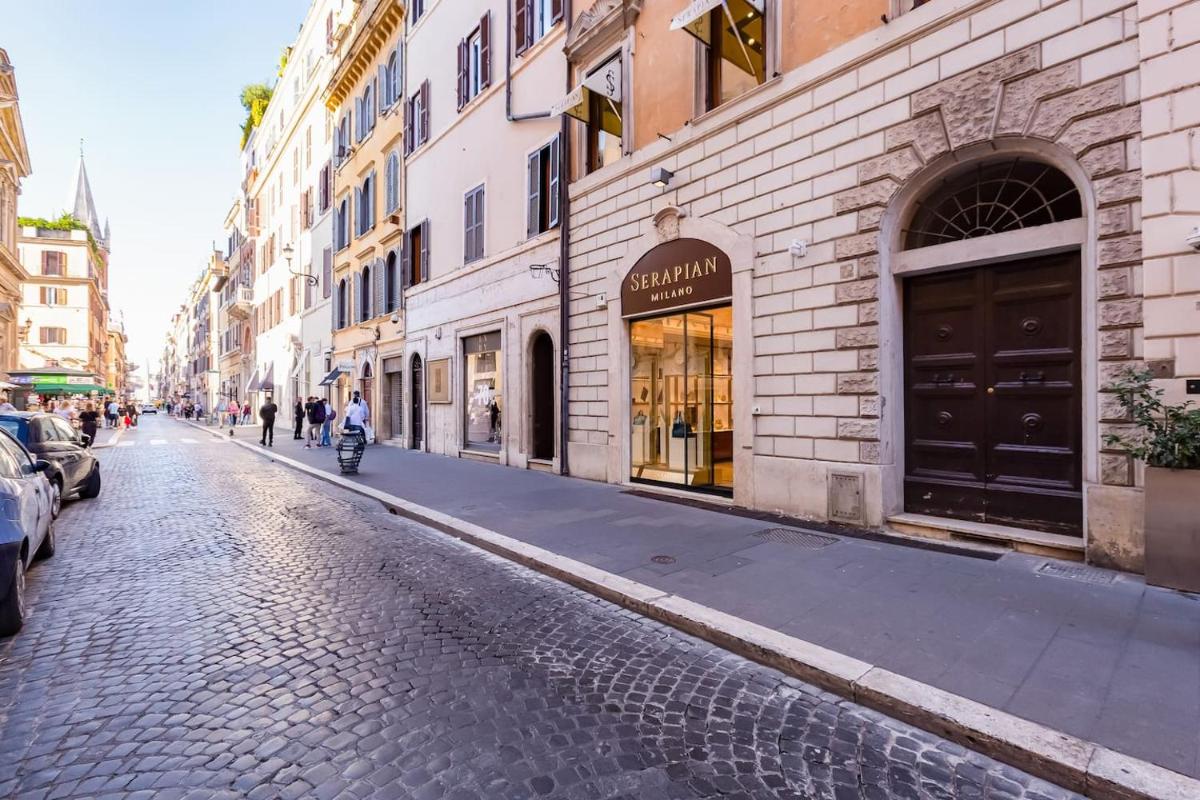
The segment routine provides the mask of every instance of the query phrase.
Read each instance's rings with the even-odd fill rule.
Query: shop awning
[[[259,372],[256,368],[247,383],[243,393],[245,395],[259,390],[261,383]]]
[[[702,18],[713,10],[723,5],[723,0],[694,0],[682,11],[673,17],[670,26],[670,30],[688,29],[698,26]]]
[[[551,116],[566,114],[584,122],[588,122],[588,99],[592,92],[606,98],[613,107],[614,112],[619,116],[615,104],[622,102],[622,71],[621,60],[617,58],[612,60],[593,73],[589,75],[565,97],[550,108]]]
[[[340,367],[335,367],[319,382],[318,386],[331,386],[344,372]]]
[[[274,361],[268,367],[261,382],[260,391],[267,393],[274,393]]]
[[[85,394],[93,392],[104,393],[109,391],[104,387],[94,384],[63,383],[57,382],[34,383],[31,390],[38,394]]]

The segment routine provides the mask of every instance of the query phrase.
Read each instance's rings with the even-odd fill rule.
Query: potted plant
[[[1133,436],[1105,435],[1105,444],[1121,447],[1145,464],[1145,575],[1148,583],[1187,591],[1200,592],[1200,411],[1189,402],[1173,405],[1162,402],[1163,391],[1153,386],[1153,375],[1148,371],[1128,370],[1116,385],[1116,396],[1137,430]]]

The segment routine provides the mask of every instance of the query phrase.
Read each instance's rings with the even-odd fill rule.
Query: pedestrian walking
[[[241,425],[247,425],[251,424],[251,407],[248,401],[245,401],[242,407],[242,414]]]
[[[98,422],[101,415],[97,412],[93,403],[88,402],[84,410],[79,416],[82,433],[88,437],[87,447],[90,447],[94,442],[97,436]]]
[[[219,396],[213,409],[213,414],[219,429],[223,429],[226,419],[227,405],[225,399]]]
[[[345,413],[343,423],[343,429],[347,431],[354,431],[365,435],[365,428],[368,418],[368,409],[359,392],[355,391]]]
[[[294,431],[293,440],[301,440],[303,437],[303,427],[306,415],[304,406],[298,397],[294,403],[293,412],[293,419]]]
[[[231,429],[230,433],[233,435],[232,428],[235,428],[241,415],[241,408],[239,403],[235,400],[230,400],[227,410],[229,418],[229,422]]]
[[[136,402],[130,402],[128,405],[129,416],[132,422],[132,427],[137,427],[140,414],[140,410]]]
[[[259,412],[259,416],[262,423],[262,437],[260,443],[264,446],[269,447],[273,447],[273,442],[274,426],[278,407],[273,401],[269,394]]]
[[[116,428],[117,426],[118,406],[114,398],[110,398],[106,408],[105,421],[106,419],[106,426],[110,428]]]
[[[313,445],[314,439],[317,443],[317,447],[321,447],[322,431],[325,420],[325,411],[324,402],[315,397],[309,397],[305,405],[305,412],[308,425],[305,448],[310,449]]]
[[[194,417],[197,422],[203,422],[203,406],[202,401],[197,401],[194,407]]]
[[[332,446],[332,429],[336,416],[336,412],[328,400],[322,400],[324,411],[324,420],[321,426],[321,437],[318,447],[328,447]]]

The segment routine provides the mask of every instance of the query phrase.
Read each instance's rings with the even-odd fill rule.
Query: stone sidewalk
[[[1200,778],[1200,597],[1149,587],[1136,576],[1086,568],[1071,576],[1066,563],[1011,552],[998,558],[936,546],[909,546],[895,541],[804,532],[764,520],[647,497],[617,486],[374,445],[368,449],[356,481],[508,536],[693,601],[1184,774]],[[274,451],[336,475],[333,451],[303,448],[286,429],[276,440]],[[256,432],[238,430],[238,439],[258,441]]]

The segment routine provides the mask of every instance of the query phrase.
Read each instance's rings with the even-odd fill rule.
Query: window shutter
[[[468,262],[472,259],[473,249],[474,223],[474,204],[472,194],[468,192],[464,197],[464,263]]]
[[[382,316],[386,310],[385,285],[385,262],[381,259],[377,259],[373,268],[374,288],[373,297],[374,317]]]
[[[460,111],[464,106],[466,101],[467,87],[467,73],[468,67],[467,44],[465,40],[460,40],[457,46],[457,107]]]
[[[367,204],[369,208],[368,219],[368,228],[373,228],[377,219],[377,173],[373,169],[368,179],[369,184]]]
[[[390,90],[388,78],[386,60],[383,64],[379,65],[377,72],[377,77],[375,82],[376,88],[376,101],[380,115],[384,114],[390,106]]]
[[[561,170],[562,166],[561,149],[561,136],[559,135],[551,142],[549,158],[549,190],[550,194],[548,206],[549,210],[548,228],[555,228],[560,222]]]
[[[411,99],[405,101],[404,116],[404,147],[406,156],[414,150],[414,122],[413,103]]]
[[[528,161],[527,223],[527,237],[532,238],[540,232],[541,184],[541,170],[540,161],[542,152],[540,149],[529,156]]]
[[[514,5],[514,48],[517,55],[523,53],[529,46],[528,24],[531,19],[531,10],[528,0],[512,0]]]
[[[377,117],[381,114],[383,107],[380,91],[383,83],[377,75],[373,82],[373,87],[370,98],[370,102],[368,126],[368,132],[373,131],[375,127]]]
[[[481,187],[474,193],[475,203],[475,211],[474,215],[475,223],[475,244],[476,246],[475,255],[481,259],[485,254],[485,188]]]
[[[402,43],[398,43],[395,49],[395,68],[393,78],[393,102],[397,102],[402,97],[404,90],[404,55],[402,47]]]
[[[354,98],[354,119],[355,123],[354,132],[354,143],[360,142],[362,138],[362,128],[363,106],[361,97]]]
[[[424,220],[420,225],[421,231],[421,252],[420,256],[421,280],[427,280],[431,273],[429,259],[430,246],[429,233],[430,229],[428,220]]]
[[[418,145],[423,144],[428,140],[430,133],[430,85],[428,79],[422,82],[420,90],[421,108],[420,132]]]
[[[401,246],[400,262],[401,268],[400,284],[402,289],[407,287],[412,284],[411,277],[412,268],[411,264],[412,242],[411,231],[405,231]]]
[[[563,0],[552,0],[551,5],[551,24],[554,24],[562,20],[564,16],[564,5]]]
[[[480,50],[479,81],[481,91],[490,85],[491,72],[490,57],[490,10],[483,15],[480,24]]]
[[[322,253],[322,274],[321,278],[322,286],[322,294],[323,298],[329,298],[331,293],[332,271],[332,252],[330,247],[325,247]]]
[[[361,187],[356,187],[354,203],[355,211],[355,220],[354,231],[356,237],[361,235],[362,217],[362,191]]]

